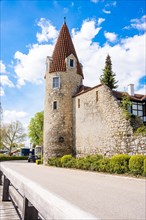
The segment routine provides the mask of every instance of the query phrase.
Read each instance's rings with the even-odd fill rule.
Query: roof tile
[[[72,54],[76,57],[77,61],[77,73],[81,75],[83,78],[83,74],[82,69],[79,62],[74,46],[72,40],[67,26],[66,23],[64,23],[60,31],[60,33],[58,39],[56,43],[52,57],[53,59],[51,64],[50,65],[50,69],[49,71],[50,73],[58,71],[66,71],[66,67],[65,58],[66,58],[71,54]]]

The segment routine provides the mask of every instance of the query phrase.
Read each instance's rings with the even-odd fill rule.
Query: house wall
[[[117,153],[146,153],[145,144],[145,138],[141,138],[141,141],[137,136],[136,139],[133,135],[133,130],[128,120],[126,120],[123,114],[123,111],[119,105],[116,98],[112,95],[112,91],[105,85],[100,85],[102,86],[95,87],[89,91],[75,97],[74,100],[74,148],[75,146],[77,156],[82,156],[94,154],[101,154],[109,156],[113,155]],[[80,107],[78,107],[79,99],[80,101]],[[98,93],[98,99],[97,96],[97,91]],[[138,143],[138,145],[135,144]]]

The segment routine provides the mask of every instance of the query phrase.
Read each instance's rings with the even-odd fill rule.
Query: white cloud
[[[103,18],[98,18],[98,22],[97,20],[98,26],[101,26],[99,25],[105,21],[105,19]]]
[[[99,78],[105,65],[105,60],[108,53],[111,57],[112,62],[113,66],[113,70],[116,74],[116,79],[119,81],[118,84],[119,85],[118,90],[123,90],[129,83],[134,83],[136,90],[139,86],[139,80],[144,76],[145,70],[145,59],[144,48],[146,35],[142,35],[138,36],[138,35],[124,39],[119,43],[118,43],[113,46],[111,46],[107,43],[101,47],[98,42],[93,42],[93,38],[97,35],[99,31],[96,27],[96,22],[92,20],[93,21],[84,21],[80,31],[73,30],[73,39],[78,56],[79,59],[83,65],[84,77],[85,78],[84,83],[85,85],[94,86],[99,83]],[[115,34],[113,38],[113,39],[117,39],[116,38]],[[90,30],[87,34],[87,29]],[[86,26],[85,31],[83,31]]]
[[[101,28],[97,26],[98,22],[95,20],[84,20],[81,29],[72,29],[73,40],[79,60],[83,65],[83,69],[85,78],[84,83],[85,85],[94,86],[99,83],[99,78],[105,65],[105,60],[108,53],[111,57],[112,62],[113,66],[113,70],[116,74],[116,78],[119,82],[118,81],[119,86],[118,90],[123,90],[128,84],[133,83],[135,84],[135,89],[139,88],[139,80],[144,76],[145,70],[145,59],[144,48],[146,35],[136,35],[132,37],[126,38],[117,43],[113,46],[111,46],[107,43],[101,47],[98,42],[94,40],[96,35],[98,34]],[[15,68],[19,83],[20,86],[27,81],[34,83],[39,83],[44,81],[43,77],[45,72],[45,62],[46,56],[51,56],[53,51],[53,46],[55,46],[51,44],[45,45],[39,45],[37,44],[32,46],[29,50],[28,54],[24,54],[20,52],[16,52],[15,57],[17,61]],[[112,33],[113,39],[111,36],[110,40],[116,39],[115,33]]]
[[[146,31],[146,15],[143,16],[139,19],[135,18],[137,19],[132,19],[130,20],[131,24],[128,26],[124,27],[124,29],[129,29],[133,28],[138,30],[141,31]]]
[[[5,94],[4,90],[1,86],[0,88],[0,96],[4,96]]]
[[[0,84],[3,86],[14,87],[14,85],[12,81],[10,81],[7,75],[1,75],[1,80]]]
[[[9,123],[9,122],[18,120],[25,119],[29,114],[28,113],[23,111],[19,111],[11,110],[12,111],[8,110],[5,110],[3,113],[3,118],[5,123]]]
[[[58,35],[58,31],[56,29],[53,25],[51,25],[50,21],[46,20],[45,18],[41,18],[37,25],[40,27],[41,27],[42,31],[41,33],[37,33],[36,36],[39,43],[46,42],[48,42],[50,40],[54,40],[56,39]]]
[[[115,1],[113,2],[108,3],[104,6],[107,7],[114,6],[114,8],[117,4],[117,2]]]
[[[109,32],[104,32],[104,35],[106,39],[110,42],[115,42],[117,39],[117,34]]]
[[[6,71],[6,67],[2,60],[0,60],[0,73],[4,73],[2,74],[8,73]]]
[[[101,0],[89,0],[94,3],[97,3]]]
[[[110,11],[105,9],[101,10],[106,14],[110,14],[112,12]]]
[[[36,45],[32,45],[32,46],[29,50],[28,54],[24,54],[18,51],[16,52],[14,57],[17,61],[17,63],[14,68],[15,71],[18,79],[18,81],[17,83],[19,87],[25,84],[26,81],[38,84],[42,83],[44,81],[45,69],[45,64],[46,58],[48,55],[48,54],[52,55],[53,47],[51,44],[46,45],[42,45],[34,44]]]

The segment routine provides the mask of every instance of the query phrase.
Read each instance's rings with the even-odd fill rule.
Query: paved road
[[[131,178],[118,176],[108,175],[97,173],[68,169],[49,167],[38,165],[31,163],[21,162],[12,162],[3,162],[7,166],[22,175],[28,178],[32,181],[36,181],[38,185],[40,185],[45,189],[54,194],[65,199],[65,200],[87,212],[92,214],[98,218],[104,220],[146,220],[146,179],[141,179]]]

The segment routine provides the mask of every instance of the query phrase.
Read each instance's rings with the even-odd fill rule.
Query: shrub
[[[99,160],[96,161],[95,160],[92,164],[91,162],[90,170],[93,171],[99,171]]]
[[[42,164],[42,163],[41,159],[37,159],[36,162],[37,165]]]
[[[48,165],[52,166],[61,167],[61,158],[51,157],[53,158],[49,158],[48,161]]]
[[[104,159],[100,159],[99,162],[99,171],[102,172],[110,172],[110,159],[108,158],[102,158]]]
[[[113,156],[110,160],[110,172],[115,173],[121,174],[123,173],[127,173],[129,170],[129,162],[130,156],[128,155],[122,154],[117,155]]]
[[[143,176],[145,176],[146,178],[146,159],[144,159],[144,167]]]
[[[65,163],[72,159],[72,155],[68,154],[70,155],[65,155],[61,157],[61,163]]]
[[[136,135],[142,134],[140,135],[145,136],[146,136],[146,126],[144,125],[143,125],[138,128],[137,129],[135,132]]]
[[[64,164],[63,163],[63,167],[71,168],[75,168],[76,166],[76,159],[72,157],[72,159],[71,159],[67,162]]]
[[[0,157],[0,161],[4,161],[17,160],[27,160],[28,158],[28,156],[14,156],[2,155],[1,153]]]
[[[146,157],[145,155],[134,155],[133,157],[132,155],[129,161],[129,168],[131,173],[135,175],[142,175],[144,171],[144,161]]]

